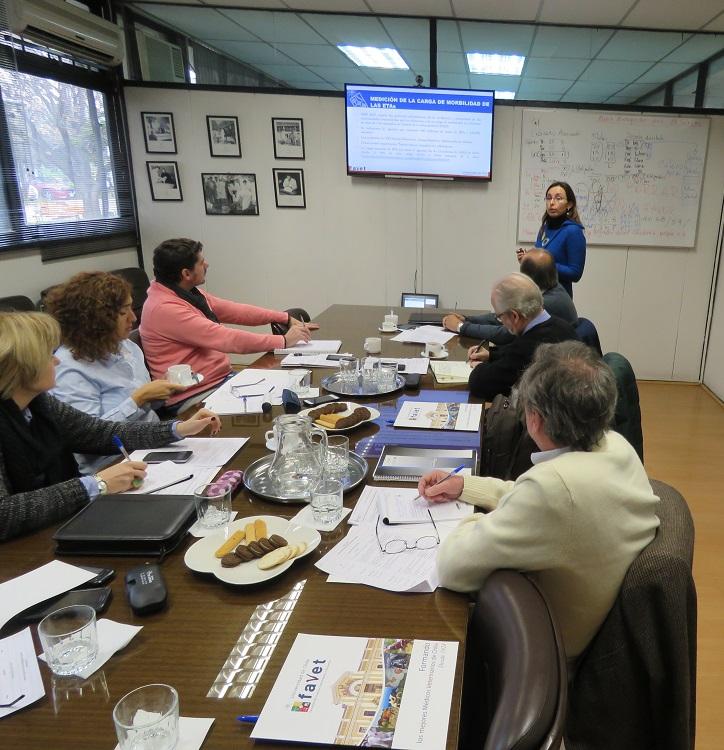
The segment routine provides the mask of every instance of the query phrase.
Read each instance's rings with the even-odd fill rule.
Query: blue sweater
[[[572,297],[572,283],[580,280],[584,269],[586,253],[586,242],[582,226],[567,218],[558,229],[550,229],[544,224],[535,244],[537,248],[542,248],[549,252],[555,259],[560,283]]]

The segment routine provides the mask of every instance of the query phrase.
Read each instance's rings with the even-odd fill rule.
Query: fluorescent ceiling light
[[[400,55],[395,48],[360,47],[349,45],[337,45],[338,49],[344,53],[352,62],[361,67],[365,67],[389,69],[402,69],[407,70],[409,67]]]
[[[511,100],[515,99],[515,91],[501,91],[495,90],[495,99],[506,99]]]
[[[466,55],[470,73],[500,75],[520,75],[525,61],[525,56],[492,53],[468,52]]]

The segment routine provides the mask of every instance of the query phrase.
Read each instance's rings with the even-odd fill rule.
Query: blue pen
[[[259,717],[258,715],[241,715],[236,717],[237,721],[244,723],[256,723]]]
[[[119,437],[116,435],[112,435],[112,441],[116,447],[123,455],[127,461],[131,461],[130,456]],[[139,478],[134,478],[132,482],[132,486],[136,488],[142,486],[143,480]]]
[[[466,467],[466,465],[460,465],[454,469],[449,473],[437,481],[427,486],[431,487],[441,483],[445,481],[453,476],[458,473]],[[422,495],[418,495],[415,499],[423,499]]]

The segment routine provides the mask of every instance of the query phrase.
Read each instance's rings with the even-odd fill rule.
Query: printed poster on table
[[[457,642],[383,638],[350,637],[298,634],[251,735],[255,739],[281,740],[308,743],[391,748],[433,750],[445,748],[458,646]]]
[[[426,402],[422,401],[404,401],[394,422],[394,427],[465,431],[478,431],[482,413],[482,404]]]

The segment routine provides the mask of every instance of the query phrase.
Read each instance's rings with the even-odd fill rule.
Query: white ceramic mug
[[[396,330],[397,326],[397,315],[389,314],[384,316],[384,320],[382,324],[382,329],[386,331],[391,331]]]
[[[444,350],[443,345],[437,342],[428,342],[425,346],[425,355],[431,357],[438,357],[442,355]]]
[[[380,337],[367,337],[364,342],[364,350],[369,354],[380,354],[382,346],[382,341]]]
[[[179,364],[168,367],[166,378],[172,383],[183,385],[185,386],[193,384],[193,375],[191,366],[187,364]]]

